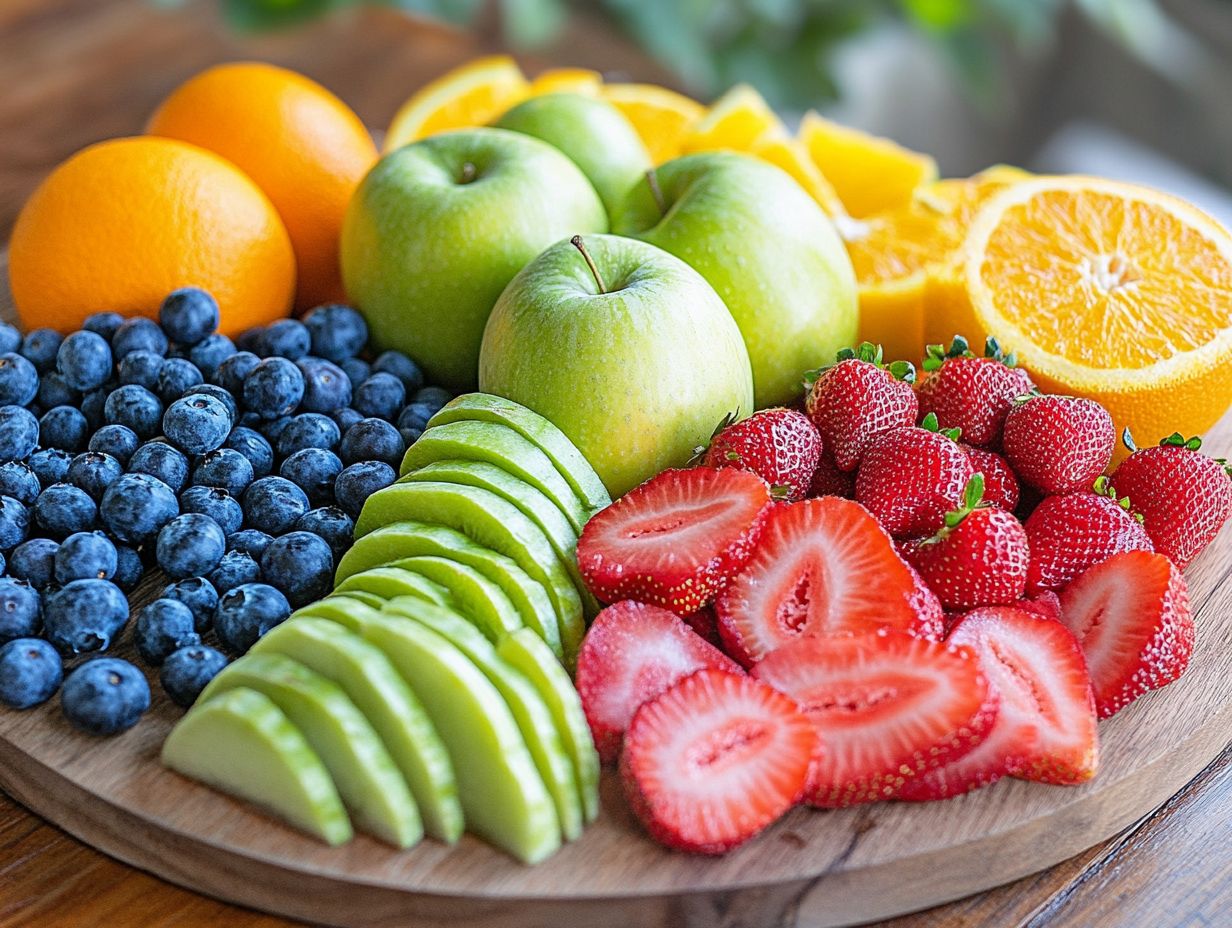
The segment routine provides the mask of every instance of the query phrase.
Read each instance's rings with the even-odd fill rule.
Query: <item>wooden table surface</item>
[[[0,12],[0,241],[6,238],[23,200],[54,164],[85,144],[112,136],[137,133],[157,100],[186,76],[215,61],[258,57],[305,71],[347,100],[370,125],[383,126],[410,89],[458,62],[498,47],[498,35],[490,22],[468,36],[410,21],[388,10],[357,11],[289,33],[261,37],[233,35],[221,26],[211,3],[198,0],[172,12],[141,0],[2,0]],[[1120,835],[1040,874],[971,898],[885,923],[886,928],[973,928],[1009,926],[1036,928],[1170,928],[1228,925],[1232,899],[1232,741],[1227,750],[1178,795]],[[106,858],[32,815],[0,793],[0,928],[127,928],[275,927],[290,923],[197,896]],[[668,80],[649,58],[594,22],[583,20],[542,60],[618,72],[644,80]]]

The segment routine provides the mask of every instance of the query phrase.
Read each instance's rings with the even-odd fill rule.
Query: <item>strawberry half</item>
[[[603,761],[610,764],[617,759],[624,733],[638,707],[670,687],[681,678],[703,668],[715,668],[737,673],[743,672],[733,661],[690,629],[677,615],[659,607],[627,601],[607,607],[601,611],[586,634],[579,652],[575,682],[596,746]]]
[[[745,568],[717,598],[715,604],[721,638],[732,656],[747,666],[799,637],[870,632],[885,625],[922,634],[927,630],[912,605],[917,592],[913,575],[875,519],[859,504],[832,496],[775,506],[766,521],[758,546]]]
[[[821,747],[813,726],[790,698],[748,677],[717,670],[702,670],[689,676],[638,709],[630,725],[619,767],[630,805],[653,838],[672,848],[706,854],[721,854],[749,840],[795,805],[805,789],[811,764]]]
[[[1026,372],[1014,366],[1014,356],[1003,353],[994,338],[986,339],[984,357],[976,357],[968,349],[968,342],[957,336],[948,351],[940,345],[928,345],[923,367],[928,374],[915,386],[921,414],[935,413],[943,428],[960,428],[965,441],[978,447],[992,447],[998,445],[1005,419],[1015,397],[1032,392],[1034,384]]]
[[[591,591],[604,603],[630,599],[662,606],[682,616],[704,607],[748,559],[772,502],[770,487],[756,474],[732,468],[694,468],[664,471],[634,489],[594,516],[586,525],[577,544],[578,567]]]
[[[805,414],[793,409],[775,408],[760,411],[739,422],[721,424],[701,462],[710,467],[736,467],[756,473],[773,488],[783,488],[787,500],[801,500],[806,494],[822,453],[822,440],[816,428]]]
[[[1111,716],[1148,691],[1171,684],[1186,670],[1193,648],[1195,632],[1187,585],[1181,571],[1165,555],[1139,551],[1116,555],[1086,571],[1061,592],[1061,621],[1075,634],[1086,657],[1100,719]]]
[[[1013,405],[1005,419],[1002,441],[1005,456],[1021,481],[1048,495],[1065,494],[1087,489],[1110,463],[1116,439],[1115,429],[1110,413],[1093,400],[1067,396],[1035,395]]]
[[[825,748],[813,765],[805,801],[823,807],[840,807],[892,798],[910,779],[975,747],[992,726],[997,714],[997,701],[971,651],[887,630],[868,635],[825,639],[801,639],[771,654],[752,669],[751,674],[793,698],[816,727]]]

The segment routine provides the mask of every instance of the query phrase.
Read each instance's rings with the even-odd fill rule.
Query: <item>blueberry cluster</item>
[[[47,328],[22,334],[0,322],[0,703],[22,709],[45,702],[63,683],[62,704],[68,719],[83,730],[103,734],[125,730],[149,707],[150,693],[143,673],[123,660],[101,657],[129,623],[127,595],[155,565],[171,580],[157,599],[139,611],[131,635],[141,660],[160,669],[160,681],[172,700],[187,707],[219,670],[295,609],[329,592],[336,562],[352,541],[354,521],[368,495],[393,482],[401,456],[451,394],[425,382],[416,362],[398,352],[366,356],[368,333],[363,317],[346,305],[330,305],[230,338],[218,332],[219,306],[206,292],[190,287],[169,295],[157,322],[102,312],[67,337]],[[88,659],[64,678],[64,659]]]

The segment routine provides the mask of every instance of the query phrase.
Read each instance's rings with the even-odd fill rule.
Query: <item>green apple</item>
[[[443,637],[460,650],[484,675],[503,697],[517,723],[541,777],[553,800],[564,840],[574,840],[580,835],[583,825],[580,797],[575,770],[564,748],[552,717],[541,696],[523,675],[498,656],[494,647],[477,628],[456,612],[437,608],[410,598],[392,600],[385,609],[386,614],[404,616],[425,626]]]
[[[741,330],[752,367],[755,400],[758,408],[789,403],[800,396],[804,373],[833,357],[839,348],[852,344],[857,334],[858,314],[856,281],[846,250],[833,225],[814,200],[786,172],[757,158],[734,152],[708,152],[681,157],[657,168],[647,181],[634,187],[622,208],[613,215],[613,231],[646,240],[689,262],[719,293]]]
[[[727,414],[747,415],[753,411],[752,379],[746,348],[730,313],[712,287],[686,263],[651,244],[627,238],[599,235],[558,242],[532,261],[509,283],[489,318],[480,355],[480,388],[530,408],[556,425],[592,465],[613,497],[668,467],[683,465]]]
[[[284,655],[339,685],[373,727],[406,780],[423,817],[426,833],[439,840],[454,844],[464,828],[455,776],[446,749],[416,696],[381,651],[355,633],[339,628],[335,622],[323,617],[297,616],[295,621],[284,622],[256,643],[249,653],[274,653]],[[362,606],[351,605],[355,628],[361,627],[365,614],[371,619],[376,614]]]
[[[290,825],[335,846],[351,840],[352,828],[332,777],[301,732],[269,698],[250,688],[236,688],[205,703],[199,703],[175,725],[162,746],[161,763],[189,778],[266,809]]]
[[[574,161],[591,182],[609,213],[621,203],[628,192],[652,166],[651,158],[637,133],[627,119],[611,104],[596,97],[570,93],[558,93],[535,96],[513,107],[496,120],[493,125],[539,138],[557,148]]]
[[[366,316],[375,348],[401,350],[418,360],[432,380],[458,391],[474,387],[479,347],[488,314],[507,282],[529,261],[554,241],[577,232],[606,231],[607,213],[588,179],[570,159],[546,142],[506,130],[477,128],[432,136],[389,153],[367,174],[350,202],[341,234],[341,267],[348,296]]]
[[[521,617],[513,603],[500,587],[474,568],[447,558],[431,556],[414,556],[393,562],[391,566],[420,574],[449,590],[458,611],[467,617],[485,636],[494,641],[509,632],[522,627]]]
[[[290,658],[271,653],[248,653],[224,669],[203,690],[198,700],[204,705],[217,696],[239,687],[260,692],[271,700],[300,731],[330,773],[344,804],[360,829],[401,849],[417,844],[423,834],[420,814],[405,780],[376,731],[338,685]]]
[[[555,505],[569,522],[575,535],[580,533],[590,514],[544,452],[516,431],[502,424],[472,421],[460,421],[427,428],[408,449],[402,461],[401,472],[402,476],[437,461],[479,461],[500,467],[514,477],[531,485]]]
[[[292,613],[290,618],[325,618],[337,623],[350,625],[357,617],[361,618],[366,615],[373,618],[388,601],[374,595],[353,590],[342,593],[334,593],[322,599],[311,602]]]
[[[410,556],[437,556],[451,559],[473,568],[498,585],[515,605],[525,626],[533,631],[559,660],[563,657],[559,628],[552,603],[543,585],[528,574],[512,559],[475,543],[461,533],[445,526],[409,521],[394,523],[363,536],[341,557],[337,570],[337,583],[356,573]]]
[[[428,423],[429,427],[460,421],[474,421],[493,422],[508,426],[535,444],[550,458],[588,511],[600,510],[610,504],[611,498],[594,469],[572,442],[553,423],[529,409],[504,398],[489,394],[471,393],[456,397],[435,414]]]
[[[541,861],[560,847],[561,830],[554,804],[507,703],[486,676],[453,643],[425,626],[397,615],[387,614],[363,625],[363,637],[381,649],[416,692],[445,743],[456,772],[467,830],[483,837],[527,864]]]
[[[387,566],[383,566],[352,575],[337,586],[335,593],[363,592],[377,596],[386,601],[399,596],[412,595],[441,606],[450,606],[454,602],[446,589],[418,574]]]

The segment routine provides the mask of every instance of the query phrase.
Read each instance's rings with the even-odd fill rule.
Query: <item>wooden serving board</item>
[[[1061,788],[1010,780],[959,798],[921,805],[886,803],[839,811],[795,810],[761,837],[724,858],[710,859],[669,852],[650,841],[632,820],[611,773],[603,777],[601,818],[579,839],[537,867],[526,867],[468,835],[453,849],[430,840],[403,853],[361,836],[342,848],[330,849],[237,802],[161,768],[159,746],[180,714],[151,677],[154,707],[137,728],[112,739],[77,734],[63,719],[57,699],[29,712],[0,711],[0,786],[32,810],[113,857],[201,893],[294,918],[337,926],[385,926],[525,928],[571,923],[592,928],[831,926],[869,921],[929,907],[1040,871],[1118,832],[1172,796],[1228,744],[1232,729],[1232,532],[1228,529],[1187,572],[1199,631],[1189,672],[1170,688],[1150,694],[1101,726],[1102,762],[1097,780],[1080,788]],[[1232,453],[1231,414],[1208,438],[1208,451]],[[163,582],[150,576],[132,598],[138,605],[154,597]],[[0,290],[0,315],[12,317],[7,292]]]

